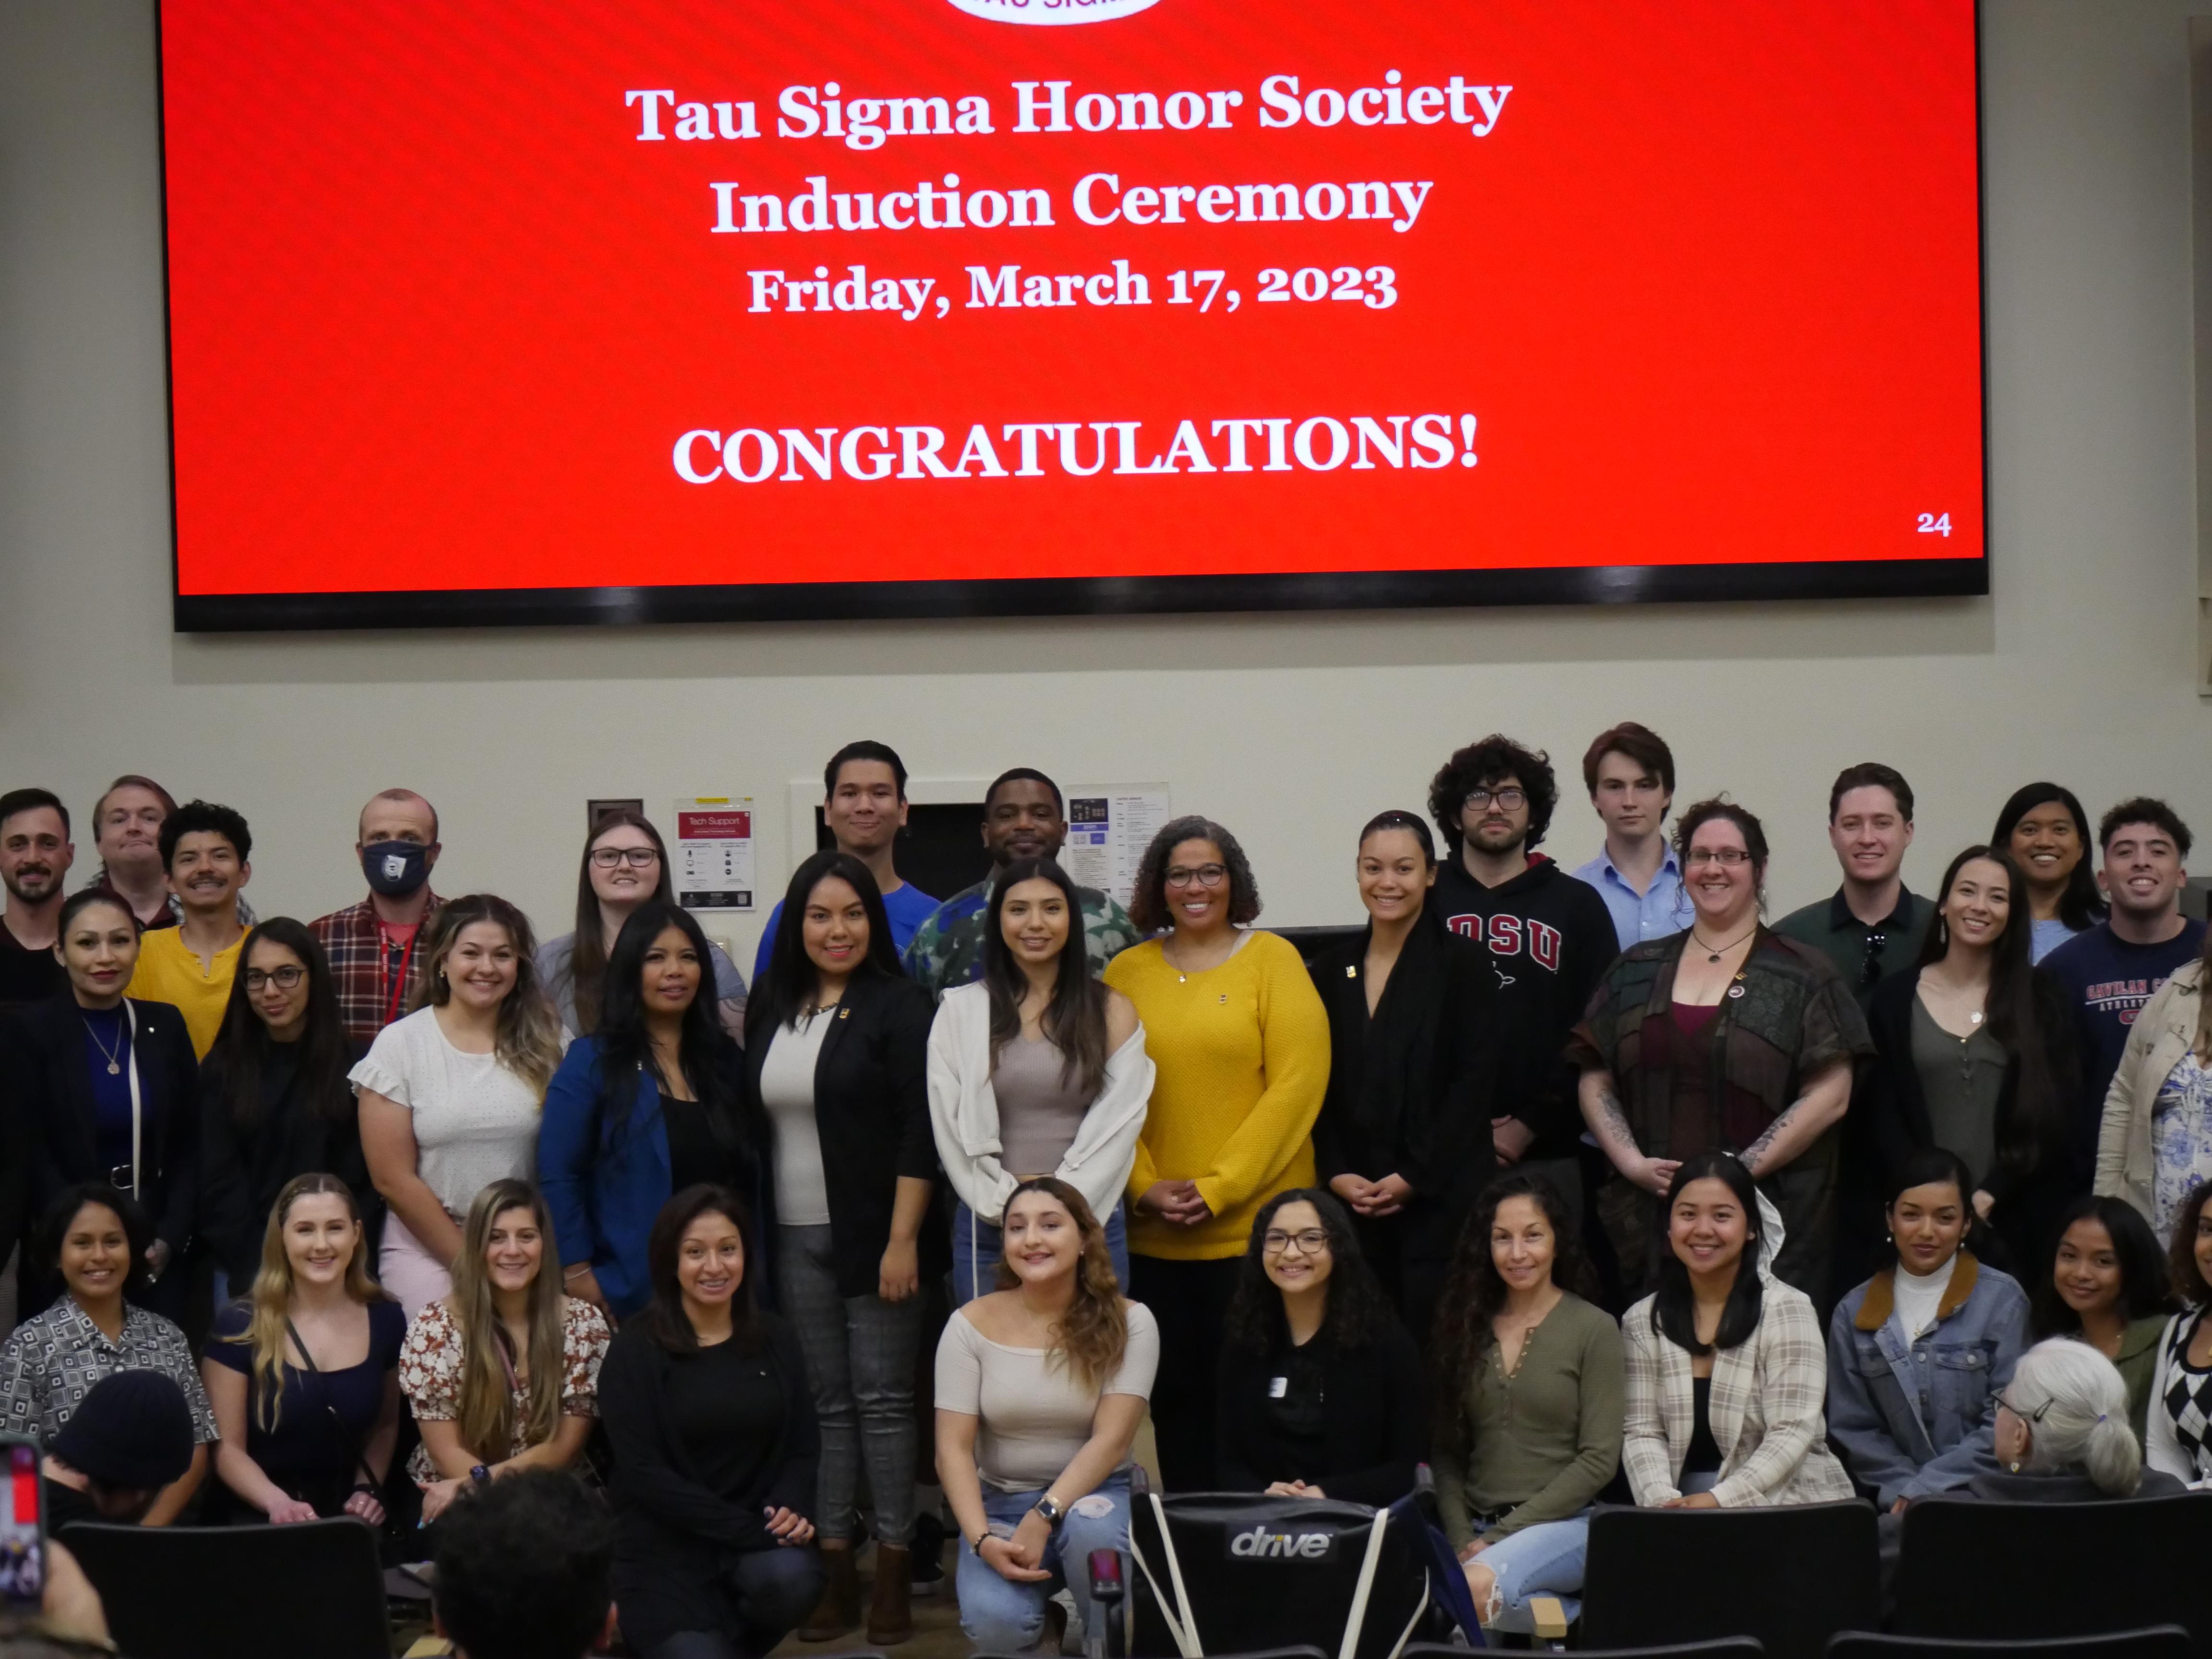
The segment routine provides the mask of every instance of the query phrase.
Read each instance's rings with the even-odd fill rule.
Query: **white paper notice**
[[[1073,787],[1067,793],[1068,833],[1062,857],[1065,867],[1077,884],[1104,890],[1126,908],[1132,897],[1138,866],[1152,836],[1171,815],[1170,789],[1164,783]]]
[[[754,909],[755,875],[752,797],[735,798],[679,798],[676,803],[677,836],[673,856],[673,881],[678,903],[690,909]]]

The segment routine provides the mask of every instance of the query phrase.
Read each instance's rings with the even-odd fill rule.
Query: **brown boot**
[[[833,1640],[854,1628],[859,1616],[859,1583],[853,1547],[848,1543],[824,1542],[818,1548],[828,1575],[822,1601],[796,1632],[802,1642],[816,1643]]]
[[[867,1622],[866,1637],[870,1644],[885,1646],[902,1643],[914,1634],[910,1607],[910,1551],[908,1546],[878,1542],[877,1546],[872,1598]]]

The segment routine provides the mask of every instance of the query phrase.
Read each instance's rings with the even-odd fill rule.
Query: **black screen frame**
[[[172,625],[178,634],[837,621],[862,622],[1036,617],[1353,611],[1689,603],[1972,598],[1990,593],[1989,485],[1990,435],[1986,130],[1982,0],[1974,0],[1976,208],[1983,549],[1979,557],[1252,574],[861,582],[198,594],[183,593],[176,497],[174,375],[170,331],[169,215],[161,0],[153,8],[161,226],[162,342],[170,501]]]

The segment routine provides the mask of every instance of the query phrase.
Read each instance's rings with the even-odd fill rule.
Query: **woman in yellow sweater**
[[[1131,1297],[1150,1308],[1160,1328],[1161,1361],[1151,1401],[1163,1480],[1172,1492],[1213,1489],[1216,1376],[1224,1323],[1256,1212],[1278,1192],[1313,1184],[1316,1165],[1310,1136],[1327,1085],[1330,1057],[1327,1015],[1297,949],[1279,936],[1247,927],[1260,914],[1260,898],[1242,848],[1224,828],[1200,817],[1181,817],[1162,828],[1141,860],[1129,913],[1148,939],[1113,958],[1103,977],[1136,1006],[1157,1076],[1128,1188]]]

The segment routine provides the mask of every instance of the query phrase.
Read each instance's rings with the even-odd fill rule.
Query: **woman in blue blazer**
[[[678,906],[653,900],[625,921],[607,965],[599,1030],[573,1044],[548,1091],[538,1139],[538,1176],[553,1216],[568,1294],[596,1303],[617,1322],[640,1310],[652,1297],[647,1247],[653,1221],[672,1194],[702,1182],[730,1188],[757,1203],[763,1199],[764,1135],[747,1100],[743,1054],[715,1016],[708,945],[695,917]],[[757,1261],[767,1262],[766,1237],[751,1241]]]

